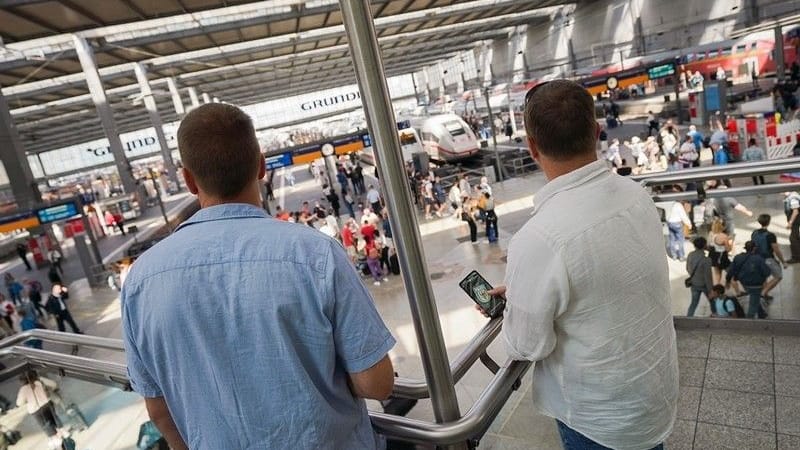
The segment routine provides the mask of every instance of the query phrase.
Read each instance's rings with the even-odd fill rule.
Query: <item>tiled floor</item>
[[[725,448],[754,449],[798,448],[800,441],[800,336],[774,336],[758,334],[726,334],[679,330],[678,335],[678,350],[681,375],[678,421],[665,447],[672,449],[721,449]]]

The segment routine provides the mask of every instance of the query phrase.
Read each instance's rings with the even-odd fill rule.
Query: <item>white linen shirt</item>
[[[509,243],[506,283],[507,307],[503,332],[510,357],[516,360],[536,361],[533,373],[533,404],[542,414],[555,418],[602,445],[620,450],[649,449],[663,442],[670,433],[676,416],[678,393],[677,350],[671,312],[668,271],[660,223],[655,206],[645,191],[633,181],[609,172],[604,161],[597,161],[550,181],[536,195],[533,216]]]

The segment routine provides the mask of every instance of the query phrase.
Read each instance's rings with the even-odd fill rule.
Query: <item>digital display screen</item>
[[[45,224],[67,219],[71,218],[79,214],[77,206],[74,202],[51,206],[45,208],[37,209],[36,213],[40,223]]]
[[[648,77],[652,80],[666,77],[671,76],[675,74],[675,68],[674,64],[666,64],[657,66],[648,69]]]

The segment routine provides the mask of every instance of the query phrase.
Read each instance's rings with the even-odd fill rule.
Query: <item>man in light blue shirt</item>
[[[754,162],[766,160],[766,152],[761,148],[757,146],[756,139],[750,138],[748,142],[748,146],[743,153],[742,158],[743,162]],[[754,185],[765,184],[764,175],[760,175],[758,176],[754,176],[752,177]]]
[[[202,209],[135,262],[122,289],[122,317],[129,376],[134,390],[144,396],[148,413],[173,449],[373,449],[383,447],[382,440],[373,433],[363,398],[384,399],[392,392],[394,371],[387,354],[395,342],[374,307],[372,300],[340,244],[312,228],[272,219],[260,207],[259,181],[266,172],[250,117],[236,107],[213,102],[196,108],[184,118],[177,133],[186,184],[199,201]]]

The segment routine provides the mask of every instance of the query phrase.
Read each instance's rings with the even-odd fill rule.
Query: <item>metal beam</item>
[[[117,130],[112,111],[108,103],[107,97],[99,75],[91,48],[84,38],[75,35],[74,39],[80,62],[85,74],[85,78],[103,128],[109,143],[110,148],[116,164],[123,187],[126,192],[138,195],[130,164],[127,159]]]
[[[344,37],[344,27],[340,25],[325,28],[231,44],[179,54],[143,60],[154,70],[192,62],[199,62],[230,57],[257,51],[280,48],[288,45],[340,37]],[[525,3],[530,0],[494,0],[488,7],[484,0],[477,1],[386,17],[377,20],[378,26],[386,28],[408,23],[422,22],[443,16],[463,14],[474,10],[495,7],[499,4]],[[407,37],[420,37],[440,34],[446,31],[463,30],[477,27],[512,22],[518,24],[523,23],[529,19],[545,14],[544,10],[535,10],[522,13],[517,13],[450,25],[436,29],[428,29],[386,37],[400,39]],[[4,88],[3,93],[10,99],[38,93],[57,91],[66,87],[80,85],[83,81],[83,74],[75,74]],[[106,79],[128,76],[133,69],[132,63],[125,63],[100,69],[101,76]],[[228,70],[237,70],[239,65],[233,65]]]
[[[266,65],[272,67],[283,62],[287,62],[301,58],[308,58],[347,51],[346,44],[317,50],[312,50],[293,55],[287,55],[262,59],[235,65],[237,69],[254,68]],[[50,110],[49,106],[56,106],[85,103],[91,99],[85,94],[80,96],[53,101],[48,103],[20,108],[11,112],[16,117],[24,117],[28,114],[39,111]],[[442,27],[438,32],[429,30],[418,32],[412,32],[399,35],[395,35],[380,39],[384,44],[403,43],[413,36],[428,37],[454,31],[463,32],[468,29],[462,24]],[[215,68],[186,73],[178,76],[179,81],[187,83],[194,78],[216,74],[223,74],[229,70],[225,68]],[[110,89],[107,93],[115,95],[125,95],[135,92],[138,88],[136,84]],[[503,30],[492,30],[475,33],[469,33],[468,36],[472,36],[479,40],[487,39],[502,34]],[[165,78],[151,81],[151,85],[166,82]],[[491,25],[492,21],[482,23],[481,26]],[[436,42],[440,39],[433,39],[425,42]],[[53,90],[61,90],[54,86]]]
[[[150,86],[145,66],[139,62],[135,69],[136,77],[141,89],[141,94],[150,119],[151,124],[154,128],[161,152],[162,159],[169,179],[177,189],[180,189],[180,184],[178,179],[174,162],[172,158],[172,153],[167,143],[163,130],[163,125]]]
[[[41,197],[36,184],[28,162],[27,157],[9,111],[8,105],[4,97],[0,93],[0,158],[10,183],[13,196],[19,209],[27,208],[41,201]]]

